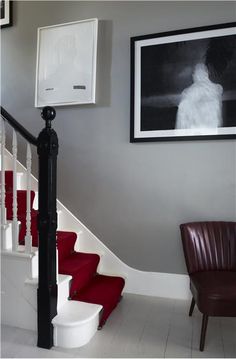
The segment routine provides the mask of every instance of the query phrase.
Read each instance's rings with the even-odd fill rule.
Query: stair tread
[[[67,275],[59,274],[58,277],[58,285],[62,284],[64,282],[68,282],[73,278],[69,275]],[[25,281],[26,284],[36,285],[34,286],[38,285],[38,278],[27,278]]]
[[[102,310],[102,306],[100,305],[82,302],[76,301],[69,301],[63,305],[60,309],[58,314],[53,318],[52,323],[52,324],[56,325],[67,326],[73,326],[84,323],[91,320],[92,319]]]

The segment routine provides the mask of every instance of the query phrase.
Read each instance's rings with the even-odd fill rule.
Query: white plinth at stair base
[[[64,306],[60,308],[60,312],[57,316],[53,318],[52,322],[54,329],[54,346],[66,348],[70,348],[81,347],[89,342],[96,332],[99,324],[99,315],[103,307],[100,305],[76,301],[68,301]]]

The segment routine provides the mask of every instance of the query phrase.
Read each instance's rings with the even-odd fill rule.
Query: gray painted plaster
[[[235,220],[236,208],[235,194],[236,160],[236,146],[233,140],[216,141],[147,143],[129,144],[130,65],[129,42],[132,36],[185,28],[235,21],[236,17],[236,2],[73,2],[65,1],[41,2],[14,2],[14,27],[2,29],[2,104],[23,124],[36,135],[43,126],[38,109],[34,109],[34,93],[37,27],[95,17],[101,19],[98,64],[98,101],[96,105],[57,108],[57,117],[53,124],[59,135],[60,149],[58,164],[58,198],[116,254],[129,265],[142,270],[181,273],[185,272],[185,267],[179,233],[179,224],[186,221],[205,220]],[[24,148],[20,146],[21,156]]]

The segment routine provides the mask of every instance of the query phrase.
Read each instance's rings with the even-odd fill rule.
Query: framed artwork
[[[0,22],[1,28],[12,26],[12,1],[8,0],[0,0],[0,7],[1,5],[0,14],[1,15]]]
[[[130,142],[182,140],[227,139],[236,138],[236,23],[230,23],[141,36],[131,38],[131,121]]]
[[[96,77],[97,47],[98,19],[85,20],[50,26],[38,28],[37,54],[35,96],[35,107],[74,105],[95,103]]]

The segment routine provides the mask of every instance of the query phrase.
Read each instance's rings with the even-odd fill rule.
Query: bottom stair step
[[[73,301],[68,301],[65,305],[61,307],[58,314],[53,318],[52,322],[54,329],[54,346],[57,346],[65,348],[74,348],[83,346],[89,342],[96,332],[99,324],[99,315],[102,309],[101,305],[92,304],[88,303]]]
[[[119,277],[110,276],[102,275],[96,275],[84,289],[77,294],[71,299],[89,303],[99,304],[103,306],[103,310],[99,325],[101,327],[103,326],[109,316],[120,300],[121,294],[124,287],[125,282],[123,278]]]

